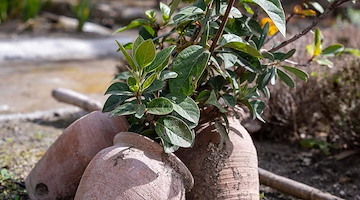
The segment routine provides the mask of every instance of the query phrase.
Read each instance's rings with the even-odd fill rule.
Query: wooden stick
[[[101,105],[98,101],[92,99],[84,95],[79,93],[72,90],[61,88],[57,88],[52,90],[52,96],[57,100],[61,102],[62,102],[77,106],[89,112],[100,110],[101,110],[102,106]]]
[[[259,173],[260,183],[266,185],[279,191],[283,193],[285,193],[295,197],[307,200],[342,200],[342,198],[323,192],[318,189],[315,188],[296,181],[277,175],[266,170],[259,168]]]
[[[260,183],[266,185],[279,191],[290,195],[299,198],[307,200],[343,200],[336,196],[323,192],[318,189],[290,179],[275,174],[263,169],[259,167],[259,173]],[[58,88],[52,91],[53,97],[59,101],[75,105],[85,110],[90,111],[101,110],[101,106],[99,102],[95,101],[84,95],[68,89]]]

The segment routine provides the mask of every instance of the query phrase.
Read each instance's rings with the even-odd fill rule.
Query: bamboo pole
[[[260,183],[266,185],[283,193],[288,194],[295,197],[307,200],[342,200],[342,198],[323,192],[318,189],[290,179],[282,176],[277,175],[266,170],[259,168],[259,173]]]
[[[57,88],[52,90],[52,96],[57,100],[61,102],[62,102],[77,106],[89,112],[100,110],[101,110],[102,106],[101,105],[98,101],[92,99],[84,95],[69,89],[59,88]]]

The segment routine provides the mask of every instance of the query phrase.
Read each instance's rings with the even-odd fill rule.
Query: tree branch
[[[306,28],[300,33],[299,33],[288,40],[284,41],[279,45],[269,50],[269,52],[274,52],[282,48],[295,41],[306,34],[311,30],[323,19],[335,9],[342,4],[351,0],[339,0],[332,2],[322,14],[316,18],[314,20],[311,25],[310,25]]]
[[[229,15],[232,8],[234,6],[235,0],[230,0],[225,13],[221,24],[214,38],[211,46],[209,51],[212,55],[214,51],[218,41],[222,34],[226,24],[228,20]]]

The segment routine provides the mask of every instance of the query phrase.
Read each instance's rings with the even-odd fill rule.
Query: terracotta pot
[[[193,178],[191,174],[184,164],[173,154],[168,154],[164,153],[163,148],[157,143],[143,136],[134,133],[124,132],[115,136],[114,145],[99,152],[92,160],[86,169],[82,178],[74,200],[109,199],[122,199],[127,200],[150,199],[170,199],[172,200],[185,199],[185,192],[191,189],[193,185]]]
[[[257,152],[250,136],[237,119],[228,117],[230,128],[229,135],[229,140],[222,140],[220,135],[213,126],[206,124],[199,127],[196,133],[196,137],[194,147],[187,149],[180,149],[175,154],[182,160],[192,173],[195,182],[194,187],[191,192],[187,194],[187,199],[202,199],[206,200],[211,199],[230,199],[255,200],[259,200],[259,188],[258,167]]]
[[[126,131],[128,128],[127,120],[123,117],[109,118],[107,113],[102,113],[98,111],[89,114],[79,119],[70,125],[58,138],[51,146],[32,170],[26,179],[26,186],[30,199],[70,199],[74,197],[82,175],[86,167],[93,157],[101,150],[112,145],[114,136],[121,131]]]

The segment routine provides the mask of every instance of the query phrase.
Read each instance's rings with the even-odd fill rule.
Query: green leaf
[[[254,120],[256,118],[265,123],[265,120],[261,117],[261,113],[262,115],[264,108],[265,110],[265,103],[260,100],[254,100],[248,103],[250,104],[246,106],[250,106],[250,111],[251,109]]]
[[[217,97],[214,91],[211,91],[210,95],[209,97],[205,103],[206,104],[214,105],[216,107],[221,111],[219,112],[225,113],[227,112],[218,101]]]
[[[314,9],[318,11],[319,13],[323,13],[324,12],[324,8],[317,2],[307,2],[310,4],[314,7]]]
[[[162,138],[160,138],[163,145],[164,151],[166,153],[172,153],[178,150],[179,148],[179,146],[173,145],[168,142]]]
[[[261,91],[265,96],[267,99],[270,99],[270,92],[268,87],[266,85]]]
[[[156,133],[160,136],[159,137],[168,142],[171,144],[182,147],[190,147],[193,143],[195,136],[193,133],[186,124],[186,123],[179,119],[175,117],[171,116],[167,116],[165,117],[161,117],[157,120],[155,128]]]
[[[133,54],[134,54],[137,48],[138,48],[140,44],[144,42],[144,39],[139,35],[133,44],[132,49]]]
[[[268,15],[274,23],[275,25],[279,30],[281,34],[285,37],[286,37],[286,25],[285,14],[281,4],[281,1],[279,0],[252,0],[252,1],[260,6]]]
[[[262,74],[258,76],[257,81],[258,86],[257,88],[261,90],[262,89],[266,86],[267,86],[271,79],[273,75],[273,74],[272,70],[268,69],[266,69]]]
[[[157,69],[157,68],[161,67],[165,65],[167,65],[167,63],[172,52],[175,48],[177,46],[173,45],[172,45],[160,51],[156,56],[153,62],[148,66],[145,69],[146,72],[150,72]]]
[[[230,107],[235,107],[235,106],[237,102],[236,103],[236,98],[233,96],[229,94],[225,94],[221,97],[225,100],[225,103]]]
[[[156,12],[153,10],[148,10],[146,11],[145,12],[146,17],[151,21],[154,22],[156,21]]]
[[[157,75],[158,74],[154,73],[152,74],[146,79],[142,85],[142,91],[146,90],[147,88],[151,86],[151,85],[155,80],[157,76]]]
[[[127,83],[129,87],[129,88],[131,91],[136,93],[140,88],[140,87],[135,78],[131,77],[129,77],[127,81]]]
[[[200,8],[195,6],[189,6],[181,9],[179,13],[176,14],[173,18],[173,19],[176,24],[180,24],[186,21],[192,20],[197,17],[195,16],[201,15],[205,12]]]
[[[264,43],[268,34],[269,30],[269,23],[267,22],[263,28],[259,39],[260,40],[256,41],[256,43],[257,49],[260,50]]]
[[[157,136],[156,131],[155,133],[155,129],[146,129],[144,130],[139,134],[150,138],[156,138]]]
[[[109,112],[113,110],[119,105],[124,102],[127,98],[130,98],[127,96],[115,95],[111,95],[106,101],[102,110],[102,112]]]
[[[293,56],[296,51],[296,49],[293,49],[289,51],[290,52],[284,53],[279,52],[273,53],[275,59],[278,60],[283,61]]]
[[[136,104],[130,102],[126,102],[128,103],[125,103],[115,108],[110,114],[110,116],[119,116],[135,114],[136,112],[135,106]]]
[[[145,40],[152,39],[156,37],[157,33],[151,26],[145,25],[143,26],[141,26],[139,30],[139,35],[141,35],[144,39]]]
[[[164,87],[165,87],[165,82],[157,79],[155,79],[153,83],[145,90],[144,89],[144,93],[151,93],[153,92],[158,91]]]
[[[135,59],[140,68],[141,69],[142,69],[148,66],[152,63],[155,58],[156,53],[155,46],[152,40],[150,38],[139,45],[135,52]]]
[[[128,96],[133,96],[133,94],[130,90],[127,84],[125,83],[119,82],[115,82],[117,83],[114,83],[109,87],[105,93],[106,94],[108,94],[123,95]]]
[[[207,100],[210,96],[210,91],[206,90],[204,90],[200,92],[196,98],[196,101],[199,102],[206,102]]]
[[[171,10],[170,7],[169,7],[165,4],[161,2],[160,3],[160,10],[162,14],[163,21],[166,22],[170,19],[170,14]]]
[[[116,75],[114,79],[113,80],[113,81],[126,80],[130,77],[132,76],[130,72],[129,71],[126,71],[122,72],[120,74]]]
[[[255,57],[261,57],[261,55],[259,51],[255,48],[245,43],[241,42],[230,42],[228,43],[223,45],[222,47],[226,47],[230,48],[247,53],[248,54]]]
[[[269,52],[265,51],[263,52],[262,53],[262,57],[270,60],[273,61],[275,60],[275,58],[273,54]]]
[[[242,38],[239,36],[235,34],[224,34],[221,38],[219,45],[222,46],[232,42],[244,42]]]
[[[360,57],[360,50],[352,48],[345,48],[344,51],[344,53],[349,53],[353,55],[353,56]]]
[[[281,66],[285,69],[293,74],[299,78],[304,81],[307,81],[309,79],[309,75],[305,72],[297,68],[289,66]]]
[[[123,27],[120,28],[115,31],[115,33],[123,32],[124,31],[138,27],[143,25],[147,25],[150,24],[150,21],[146,19],[134,19],[136,20],[132,20],[127,26]]]
[[[166,70],[162,71],[162,72],[160,76],[160,80],[164,81],[164,80],[176,78],[178,75],[177,73],[169,70]]]
[[[243,6],[246,11],[247,12],[252,15],[254,14],[254,12],[251,7],[247,4],[243,4]]]
[[[229,18],[241,18],[242,16],[241,12],[235,7],[232,7],[229,14]],[[225,13],[227,8],[227,5],[221,5],[220,8],[220,15],[224,16]]]
[[[293,79],[285,72],[279,69],[277,69],[277,74],[282,81],[287,85],[292,88],[296,87],[295,86],[295,83]]]
[[[123,54],[131,68],[134,70],[138,69],[137,68],[133,59],[127,52],[125,48],[117,41],[115,42],[118,44],[119,48],[118,52],[120,50]]]
[[[197,83],[204,70],[207,65],[210,55],[210,53],[202,47],[197,45],[192,46],[188,47],[179,53],[175,59],[172,66],[172,70],[178,74],[177,78],[169,80],[169,86],[171,94],[182,94],[188,96],[193,93],[197,86]]]
[[[232,53],[221,53],[220,52],[219,57],[223,60],[225,69],[227,69],[231,67],[234,67],[238,61],[238,60],[237,56]]]
[[[136,104],[135,106],[136,114],[135,112],[135,117],[139,119],[143,117],[144,113],[145,113],[146,107],[144,104]]]
[[[166,98],[162,97],[161,97],[151,100],[148,104],[148,108],[147,112],[151,114],[158,115],[166,115],[170,113],[174,110],[172,102]]]
[[[211,77],[209,81],[208,82],[210,86],[211,86],[213,90],[217,92],[221,90],[222,90],[222,89],[226,83],[226,81],[223,76],[219,75],[218,75],[214,77]]]
[[[236,51],[236,53],[238,56],[238,61],[237,59],[238,64],[246,69],[250,72],[255,73],[260,73],[259,67],[260,69],[261,67],[261,66],[258,58],[251,56],[248,54],[244,53],[240,51]]]
[[[339,53],[343,52],[345,48],[344,47],[342,44],[334,44],[327,47],[328,48],[323,49],[321,54],[325,56],[334,56],[338,54]]]
[[[177,8],[181,1],[182,0],[172,0],[170,4],[171,8],[169,16],[171,17],[174,12]]]
[[[226,70],[228,79],[231,83],[233,87],[233,88],[235,91],[236,93],[239,89],[239,84],[237,80],[237,76],[235,72],[231,70]]]
[[[219,15],[220,14],[221,0],[214,0],[215,2],[215,9],[216,15]]]
[[[192,98],[188,97],[181,96],[177,95],[170,95],[166,97],[173,102],[174,102],[173,105],[174,111],[180,115],[180,116],[189,121],[193,123],[198,124],[200,116],[200,111],[196,103]]]
[[[319,58],[315,59],[314,59],[318,64],[326,66],[330,68],[334,67],[333,66],[333,62],[332,62],[329,60],[325,58],[317,59]]]
[[[133,46],[133,44],[134,43],[130,42],[128,43],[127,43],[124,45],[122,46],[127,50],[132,50]]]
[[[229,138],[228,133],[225,126],[220,122],[219,121],[215,121],[215,127],[220,135],[221,135],[222,138],[228,140]]]
[[[315,29],[314,40],[314,49],[313,56],[317,56],[321,54],[322,52],[322,47],[321,34],[319,29],[317,28]]]

